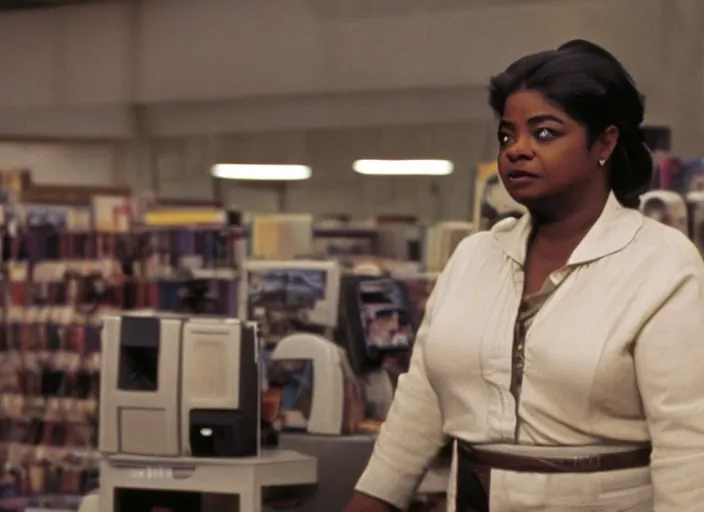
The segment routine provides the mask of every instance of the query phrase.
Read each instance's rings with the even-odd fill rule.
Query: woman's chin
[[[536,187],[531,189],[527,187],[513,190],[508,189],[509,194],[514,201],[525,207],[530,209],[532,205],[538,204],[544,200],[547,196],[544,191]]]

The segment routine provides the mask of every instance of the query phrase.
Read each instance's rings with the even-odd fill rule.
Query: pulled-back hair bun
[[[610,186],[618,200],[625,206],[635,208],[639,206],[639,196],[648,189],[652,179],[653,162],[640,128],[644,118],[644,99],[631,76],[619,61],[609,52],[596,44],[583,40],[573,40],[562,45],[556,50],[545,51],[523,57],[512,64],[502,73],[491,79],[489,89],[489,104],[498,115],[502,115],[508,97],[518,90],[531,89],[541,93],[586,127],[592,145],[608,126],[617,126],[620,132],[619,140],[611,158],[610,169]]]

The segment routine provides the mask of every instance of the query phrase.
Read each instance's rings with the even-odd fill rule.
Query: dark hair
[[[517,91],[529,89],[537,91],[556,104],[587,129],[588,145],[592,145],[608,126],[616,126],[620,133],[619,140],[610,161],[610,187],[621,204],[636,209],[639,205],[639,196],[649,188],[653,173],[653,161],[640,128],[644,115],[644,99],[637,89],[632,77],[612,54],[595,44],[582,40],[573,40],[555,50],[545,51],[523,57],[512,64],[502,73],[491,78],[489,90],[489,104],[498,115],[502,115],[508,97]]]

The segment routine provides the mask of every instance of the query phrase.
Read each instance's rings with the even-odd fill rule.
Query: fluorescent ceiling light
[[[239,180],[283,181],[305,180],[310,178],[312,174],[311,168],[303,165],[269,165],[247,164],[218,164],[212,167],[211,172],[213,177],[224,179]]]
[[[353,167],[357,173],[365,175],[419,175],[442,176],[451,174],[454,168],[453,163],[446,160],[358,160],[354,162]]]

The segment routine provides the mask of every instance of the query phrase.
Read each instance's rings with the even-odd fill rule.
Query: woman
[[[405,508],[434,455],[449,440],[454,440],[453,476],[448,494],[448,511],[633,511],[680,512],[702,510],[704,499],[704,265],[692,243],[680,232],[646,218],[637,210],[639,197],[651,181],[652,163],[638,127],[643,119],[643,102],[629,75],[612,55],[591,43],[575,40],[557,49],[523,57],[491,81],[490,103],[499,118],[499,173],[511,196],[530,211],[519,220],[508,219],[463,241],[441,275],[430,299],[408,373],[400,378],[395,400],[347,512],[387,511]]]

